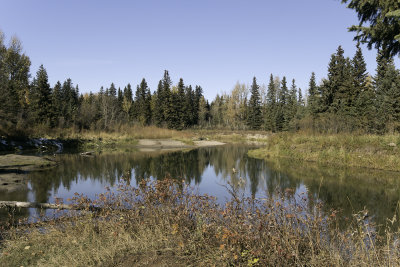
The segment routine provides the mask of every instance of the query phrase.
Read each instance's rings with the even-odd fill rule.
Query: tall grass
[[[322,163],[379,169],[395,171],[400,171],[400,135],[361,135],[339,134],[321,134],[315,135],[311,134],[299,133],[294,134],[288,133],[280,133],[272,136],[266,140],[265,147],[250,152],[248,155],[259,158],[271,158],[278,157],[289,158],[297,160],[313,161]]]
[[[101,213],[84,212],[79,215],[73,214],[50,221],[8,229],[1,246],[0,266],[85,266],[102,265],[127,266],[308,266],[400,266],[400,252],[397,232],[388,231],[385,236],[378,236],[363,211],[354,215],[354,219],[345,231],[339,231],[337,227],[337,213],[323,214],[320,206],[308,207],[306,201],[298,201],[293,196],[293,190],[288,190],[266,199],[248,199],[241,197],[234,185],[230,190],[233,199],[222,206],[218,205],[213,197],[197,194],[185,184],[171,180],[165,180],[154,182],[143,181],[138,187],[120,186],[118,193],[107,192],[94,201],[78,195],[73,202],[83,207],[94,205],[104,208]]]

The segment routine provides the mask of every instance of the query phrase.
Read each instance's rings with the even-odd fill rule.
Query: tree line
[[[393,60],[380,50],[377,56],[377,71],[374,77],[368,74],[362,51],[359,45],[353,58],[345,57],[341,46],[331,55],[327,77],[317,83],[315,73],[311,74],[310,82],[304,97],[300,88],[298,88],[294,79],[288,81],[286,77],[281,78],[270,74],[268,86],[258,84],[255,76],[250,86],[238,82],[229,93],[217,94],[214,100],[210,103],[204,98],[202,86],[185,85],[182,77],[177,84],[173,84],[168,71],[164,71],[156,90],[152,93],[144,77],[135,89],[128,83],[122,90],[113,83],[107,88],[101,87],[97,93],[80,93],[78,85],[74,85],[71,79],[50,86],[46,69],[41,65],[34,77],[30,77],[30,58],[22,52],[22,46],[18,38],[12,38],[8,46],[4,45],[5,39],[4,34],[0,33],[0,132],[4,135],[36,127],[55,128],[74,128],[78,130],[113,130],[122,125],[152,125],[180,130],[190,128],[217,128],[264,130],[275,132],[305,129],[321,132],[346,132],[377,133],[398,132],[400,128],[400,73],[395,67]]]

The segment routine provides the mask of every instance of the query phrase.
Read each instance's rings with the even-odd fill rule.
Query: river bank
[[[354,135],[346,134],[324,135],[318,135],[299,133],[281,133],[272,135],[264,141],[265,146],[261,148],[249,151],[248,155],[252,157],[261,159],[282,158],[286,158],[298,161],[309,161],[332,165],[354,167],[359,167],[393,171],[400,171],[400,135]]]

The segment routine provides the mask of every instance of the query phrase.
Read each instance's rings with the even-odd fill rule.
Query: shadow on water
[[[36,201],[41,202],[55,202],[55,198],[59,197],[65,200],[72,197],[75,192],[81,193],[93,198],[98,194],[105,191],[104,188],[122,182],[128,182],[135,186],[141,179],[162,179],[166,177],[183,180],[193,185],[197,185],[200,192],[217,196],[222,202],[230,196],[224,187],[227,183],[237,184],[241,177],[247,182],[242,185],[248,196],[257,197],[273,196],[277,190],[283,191],[290,187],[297,194],[303,192],[307,198],[307,204],[311,210],[316,200],[320,200],[325,203],[324,209],[328,213],[331,209],[340,210],[343,217],[351,217],[353,213],[361,210],[366,207],[374,221],[379,224],[384,224],[387,217],[393,217],[400,197],[400,181],[397,173],[378,171],[373,171],[366,169],[343,169],[318,165],[311,163],[299,163],[285,160],[270,162],[247,157],[247,152],[251,147],[244,145],[228,145],[220,147],[202,148],[186,151],[166,151],[121,153],[121,152],[99,154],[92,157],[84,157],[77,154],[68,154],[60,155],[60,164],[55,168],[44,171],[30,173],[27,191],[0,194],[0,200]],[[37,211],[25,210],[17,215],[23,217],[37,215]],[[0,210],[0,215],[3,220],[6,216],[6,210]]]

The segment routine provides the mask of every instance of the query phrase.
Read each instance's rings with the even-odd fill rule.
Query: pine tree
[[[165,121],[164,112],[165,114],[163,107],[164,107],[163,94],[163,83],[161,79],[158,84],[157,90],[155,93],[154,98],[155,103],[153,111],[153,117],[155,125],[161,127],[164,121]]]
[[[271,73],[270,78],[270,80],[268,86],[267,97],[266,102],[266,106],[265,119],[264,117],[265,123],[265,129],[268,130],[275,132],[276,130],[276,114],[277,108],[276,97],[277,99],[276,93],[276,89],[273,76]]]
[[[347,98],[346,94],[346,88],[344,83],[348,78],[349,71],[349,67],[344,56],[344,51],[341,46],[339,46],[336,53],[331,56],[331,58],[328,69],[328,79],[321,88],[321,97],[320,108],[322,112],[329,111],[335,113],[343,107],[343,99]]]
[[[380,132],[392,132],[400,129],[400,124],[399,126],[400,118],[400,75],[398,70],[396,70],[394,64],[392,60],[387,60],[384,65],[381,61],[381,68],[385,70],[383,74],[377,72],[377,76],[375,80],[376,85],[377,85],[376,89],[377,99],[376,103],[377,115],[378,120],[377,123],[377,130]]]
[[[249,103],[248,112],[248,126],[252,129],[256,130],[260,129],[260,128],[262,124],[262,118],[261,101],[260,96],[259,87],[256,81],[256,77],[253,77],[253,82],[251,88],[251,95]]]
[[[128,121],[130,121],[132,112],[133,102],[133,94],[132,89],[130,83],[128,83],[128,85],[124,88],[122,104],[122,110],[125,114],[125,118],[126,117]]]
[[[171,109],[171,87],[172,83],[171,79],[167,70],[166,71],[165,69],[164,74],[162,81],[162,93],[158,96],[160,97],[159,101],[161,101],[162,109],[164,113],[163,117],[165,122],[168,124],[168,120],[169,122],[171,120],[170,116],[171,112],[170,107]]]
[[[143,78],[141,82],[137,87],[137,89],[135,95],[134,107],[135,113],[135,117],[139,122],[142,125],[146,125],[150,124],[151,118],[151,105],[150,107],[151,97],[150,90],[145,79]]]
[[[278,100],[279,100],[277,108],[276,122],[277,130],[280,131],[284,130],[288,130],[288,123],[287,119],[285,115],[287,111],[288,105],[288,101],[289,95],[287,85],[286,77],[284,76],[281,83]]]
[[[195,92],[193,90],[191,85],[190,85],[185,88],[185,97],[183,110],[184,126],[186,128],[195,125],[196,116],[198,116],[198,102],[196,106],[195,102],[196,102],[195,96]]]
[[[52,98],[51,103],[52,101],[52,110],[53,120],[52,125],[54,126],[58,126],[59,124],[59,120],[62,115],[62,101],[63,101],[62,97],[62,93],[61,89],[62,85],[61,84],[58,80],[53,89]]]
[[[109,95],[114,98],[117,96],[117,90],[114,84],[115,83],[111,83],[111,85],[109,89]]]
[[[201,86],[196,85],[195,90],[194,108],[195,111],[193,124],[196,125],[199,123],[199,118],[200,104],[200,100],[203,95],[203,90]]]
[[[168,128],[181,130],[182,128],[183,130],[183,122],[184,124],[183,117],[183,103],[185,96],[185,87],[183,81],[183,79],[181,78],[175,90],[170,93],[170,102],[169,100],[170,105],[168,110],[167,121]]]
[[[52,93],[50,85],[48,82],[48,77],[46,69],[41,65],[38,70],[36,76],[33,83],[31,87],[30,100],[30,113],[32,118],[35,123],[45,122],[46,123],[50,123],[50,119],[53,117],[51,113],[52,111],[51,95]]]
[[[367,78],[368,76],[366,64],[359,44],[357,44],[357,48],[356,53],[352,61],[352,71],[353,85],[352,104],[355,108],[355,114],[356,118],[354,122],[358,128],[368,129],[370,132],[371,125],[367,122],[373,120],[370,108],[373,107],[373,102],[375,97],[373,93],[372,87],[367,85]]]
[[[291,88],[288,95],[288,100],[287,107],[285,110],[285,117],[286,129],[291,129],[295,127],[291,125],[293,124],[297,111],[298,107],[297,96],[297,87],[295,83],[295,81],[293,78]]]

